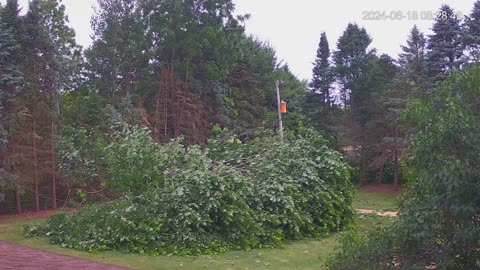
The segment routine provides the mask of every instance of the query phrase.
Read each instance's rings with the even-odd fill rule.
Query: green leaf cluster
[[[186,147],[178,140],[162,145],[153,142],[145,129],[124,125],[119,127],[116,135],[105,151],[108,178],[107,185],[123,194],[119,199],[104,204],[87,206],[72,214],[63,213],[52,216],[44,225],[26,228],[27,236],[45,236],[52,243],[66,247],[89,251],[114,250],[145,254],[209,254],[242,249],[277,247],[288,240],[322,237],[351,226],[354,214],[351,204],[354,189],[350,182],[349,168],[343,161],[340,154],[328,148],[324,139],[314,131],[304,129],[300,134],[287,136],[286,143],[282,145],[268,131],[262,131],[254,141],[243,142],[234,136],[229,136],[227,130],[216,127],[217,138],[210,140],[207,149],[195,146]]]

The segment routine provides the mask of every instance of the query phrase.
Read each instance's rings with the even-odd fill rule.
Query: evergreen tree
[[[47,117],[50,121],[50,125],[49,134],[44,136],[50,138],[46,142],[46,146],[49,150],[52,203],[52,209],[56,209],[56,149],[55,151],[57,127],[59,123],[60,108],[59,99],[59,91],[68,91],[75,87],[75,81],[78,77],[78,73],[80,68],[80,47],[76,45],[74,30],[67,25],[68,21],[65,11],[65,6],[57,0],[44,0],[40,2],[41,24],[45,31],[48,46],[44,48],[45,61],[48,66],[48,72],[45,77],[44,90],[44,98],[48,113]]]
[[[29,9],[24,18],[24,24],[26,36],[23,45],[24,49],[23,52],[25,57],[24,70],[26,83],[23,90],[21,103],[26,109],[29,116],[28,120],[22,123],[22,128],[16,135],[22,138],[20,140],[26,156],[31,156],[30,160],[24,164],[24,168],[30,170],[29,178],[33,180],[34,209],[37,213],[40,209],[40,183],[42,163],[42,159],[40,155],[41,149],[45,138],[41,128],[47,124],[46,117],[48,111],[44,94],[47,93],[51,86],[53,73],[54,69],[50,69],[50,65],[54,63],[50,60],[53,47],[48,38],[47,32],[42,23],[42,12],[40,0],[34,0],[29,3]]]
[[[19,15],[20,11],[20,8],[18,4],[18,0],[7,0],[5,7],[4,7],[1,12],[3,22],[7,24],[7,26],[12,27],[16,26],[13,30],[13,35],[17,37],[21,29],[21,19]]]
[[[428,81],[426,55],[426,40],[424,36],[415,25],[412,29],[405,45],[402,45],[402,52],[399,56],[399,62],[402,67],[402,78],[398,83],[402,82],[410,84],[412,88],[412,96],[421,97],[425,97],[429,86]]]
[[[76,44],[75,37],[75,32],[68,24],[69,20],[65,12],[65,6],[58,0],[43,0],[41,3],[41,9],[42,25],[45,29],[48,38],[51,45],[49,58],[50,64],[50,69],[53,70],[51,79],[52,83],[52,87],[56,90],[68,91],[74,88],[78,74],[80,70],[81,56],[81,47]]]
[[[408,98],[413,96],[414,91],[412,87],[414,87],[403,71],[399,71],[396,75],[383,94],[379,98],[378,104],[384,109],[380,117],[384,130],[383,135],[377,146],[375,158],[370,163],[371,168],[380,170],[378,181],[380,184],[383,179],[385,165],[391,164],[393,169],[394,185],[398,187],[400,183],[400,161],[403,154],[406,151],[408,143],[407,139],[409,134],[405,130],[405,124],[402,117],[402,113],[405,109]]]
[[[4,148],[6,144],[6,140],[8,136],[8,123],[7,116],[10,106],[18,92],[18,88],[21,78],[21,74],[18,65],[15,61],[14,56],[19,47],[19,46],[13,34],[12,28],[6,23],[2,14],[0,14],[0,120],[0,149]],[[0,7],[0,13],[3,13],[2,7]]]
[[[70,79],[69,65],[65,60],[71,55],[69,50],[64,49],[67,44],[72,41],[73,37],[68,37],[67,32],[74,33],[71,29],[66,26],[66,19],[63,6],[58,4],[57,0],[49,0],[43,1],[35,0],[30,2],[27,14],[22,17],[22,28],[24,32],[21,40],[22,54],[21,66],[24,76],[24,82],[21,93],[16,100],[16,114],[26,116],[17,123],[18,127],[15,133],[11,136],[9,144],[11,149],[17,148],[23,157],[22,161],[18,166],[18,174],[22,183],[32,180],[35,212],[40,210],[40,192],[50,187],[52,207],[56,208],[56,177],[55,142],[56,126],[58,122],[59,108],[57,90],[65,90],[61,83]]]
[[[226,104],[223,107],[227,110],[225,113],[226,117],[225,121],[219,121],[219,123],[226,126],[237,134],[244,138],[250,138],[254,135],[256,131],[265,121],[267,109],[267,103],[268,97],[274,96],[272,92],[274,88],[273,82],[274,82],[273,74],[276,62],[275,51],[267,44],[252,38],[245,38],[242,47],[242,56],[233,66],[228,77],[228,81],[229,91],[223,100]]]
[[[354,145],[358,147],[359,151],[360,183],[362,184],[366,183],[368,172],[372,170],[371,162],[379,152],[379,145],[385,133],[385,112],[382,99],[386,94],[397,72],[397,68],[394,64],[394,60],[386,54],[379,57],[371,57],[364,68],[362,74],[355,82],[355,87],[351,96],[352,126],[349,131],[351,139]],[[382,168],[373,168],[377,170]]]
[[[337,42],[337,49],[334,53],[334,60],[336,67],[337,79],[341,86],[341,98],[345,108],[346,108],[349,102],[349,96],[355,86],[354,81],[360,77],[368,59],[367,47],[371,44],[372,40],[364,28],[360,28],[357,24],[350,23]]]
[[[422,98],[427,97],[428,78],[426,72],[426,40],[423,35],[415,25],[412,29],[399,57],[400,68],[382,94],[378,96],[378,106],[382,109],[378,115],[378,121],[381,122],[384,130],[381,139],[377,141],[375,158],[370,162],[370,169],[379,169],[378,181],[380,184],[383,180],[384,170],[387,164],[391,164],[393,169],[394,183],[397,187],[400,183],[400,159],[407,146],[407,134],[404,130],[404,122],[401,115],[406,105],[408,99],[418,97]]]
[[[333,83],[334,77],[333,71],[330,62],[330,50],[326,34],[326,33],[322,31],[319,46],[314,64],[313,73],[313,77],[310,86],[313,92],[320,95],[323,110],[328,110],[331,108],[332,98],[330,91],[331,89],[331,84]]]
[[[18,178],[14,170],[15,165],[19,160],[18,152],[15,147],[15,143],[10,143],[11,139],[18,127],[17,122],[21,120],[23,114],[16,112],[16,105],[23,81],[22,64],[23,58],[21,54],[21,43],[23,35],[22,30],[22,22],[19,16],[19,8],[16,0],[8,0],[5,7],[0,7],[0,188],[5,191],[13,190],[15,199],[16,212],[21,213],[21,203],[20,198],[21,186]]]
[[[469,49],[470,57],[472,61],[478,61],[480,58],[480,51],[479,53],[480,47],[480,1],[476,1],[474,5],[473,9],[470,15],[465,18],[464,25],[465,32],[464,33],[464,42],[465,46]]]
[[[341,99],[345,110],[342,121],[337,121],[343,124],[335,126],[337,133],[346,134],[339,139],[341,144],[347,147],[353,147],[357,153],[352,156],[352,162],[360,168],[360,183],[366,182],[368,163],[372,155],[372,149],[371,145],[375,143],[369,139],[375,136],[369,136],[369,124],[373,119],[375,107],[374,102],[375,93],[381,89],[379,77],[382,72],[379,68],[379,63],[378,58],[373,51],[367,51],[368,46],[371,44],[372,40],[364,28],[360,28],[357,24],[350,23],[337,42],[337,49],[334,53],[334,58],[337,80],[341,87],[340,92]]]
[[[428,73],[432,83],[435,83],[444,79],[452,72],[452,69],[460,67],[464,61],[463,56],[463,52],[464,48],[462,40],[463,35],[460,23],[460,19],[456,17],[456,15],[451,7],[447,5],[443,5],[439,10],[440,14],[436,19],[432,29],[433,30],[433,34],[429,36],[428,45],[427,61]]]
[[[2,19],[6,26],[12,34],[15,40],[17,45],[14,51],[10,53],[9,59],[17,64],[18,67],[22,66],[25,59],[23,51],[23,44],[26,37],[26,33],[24,27],[24,21],[22,16],[20,16],[20,8],[17,0],[7,0],[6,4],[1,13]]]

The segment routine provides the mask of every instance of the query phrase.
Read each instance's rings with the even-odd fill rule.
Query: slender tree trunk
[[[166,141],[167,141],[168,137],[168,128],[169,114],[168,105],[171,100],[168,94],[169,92],[167,88],[169,87],[168,82],[167,74],[166,74],[164,79],[161,80],[161,84],[163,84],[161,89],[163,94],[164,104],[164,136],[163,140]]]
[[[394,162],[393,166],[394,176],[394,185],[397,190],[399,188],[400,180],[400,174],[398,152],[396,149],[394,152],[394,158],[393,162]]]
[[[362,158],[360,169],[360,186],[364,186],[366,182],[366,170],[365,168],[363,159]]]
[[[65,208],[70,199],[71,187],[70,180],[71,179],[67,178],[67,190],[68,190],[65,200],[64,198],[64,203],[63,207]]]
[[[400,154],[398,149],[399,149],[397,144],[394,151],[394,158],[393,162],[394,162],[393,166],[394,174],[394,183],[395,189],[398,189],[400,185],[400,175],[399,156]],[[399,131],[398,127],[396,128],[395,129],[395,137],[398,138],[399,136]]]
[[[51,160],[52,164],[51,165],[51,174],[52,180],[51,178],[52,184],[52,208],[54,211],[57,207],[56,186],[56,170],[55,145],[55,133],[54,118],[52,118],[51,129]]]
[[[327,105],[325,99],[325,93],[323,97],[322,96],[322,101],[323,101],[321,105],[321,115],[324,116],[325,116],[327,111],[326,112]]]
[[[124,82],[125,94],[127,97],[130,96],[130,87],[131,81],[130,77],[130,73],[128,70],[124,73],[126,73],[124,76],[125,80]]]
[[[159,89],[157,89],[157,93],[155,97],[155,109],[154,118],[153,133],[154,139],[156,142],[160,142],[159,133],[160,112],[160,99],[161,89],[162,85],[160,80],[159,85]]]
[[[330,91],[328,88],[325,92],[325,103],[327,106],[327,113],[329,113],[331,109],[330,98]]]
[[[15,198],[16,214],[20,214],[22,213],[21,200],[18,185],[15,184],[15,188],[14,193]]]
[[[39,197],[39,192],[38,161],[37,151],[36,126],[36,118],[35,114],[36,112],[34,108],[33,113],[32,135],[33,137],[33,164],[34,170],[33,175],[34,195],[34,202],[35,212],[37,212],[40,210]]]
[[[366,158],[367,153],[366,148],[366,144],[364,143],[361,144],[360,161],[360,185],[362,186],[366,184],[366,180],[367,160],[367,156]],[[362,141],[364,140],[363,138]]]
[[[384,177],[384,170],[385,164],[382,164],[378,177],[378,184],[382,184]]]
[[[14,185],[14,194],[15,202],[16,214],[21,214],[22,212],[21,200],[20,193],[20,189],[18,183],[19,179],[18,176],[16,180],[15,178],[16,183]],[[9,156],[12,154],[17,152],[17,141],[15,137],[10,137],[9,142],[10,143],[12,148],[7,152]],[[11,174],[14,175],[16,174],[16,170],[15,166],[12,166],[11,170]]]
[[[170,87],[174,101],[173,100],[174,107],[174,111],[173,116],[174,114],[173,131],[173,137],[176,138],[178,137],[180,133],[179,131],[180,111],[181,104],[180,102],[180,98],[178,94],[178,86],[175,79],[173,69],[170,75],[170,83],[171,87]]]

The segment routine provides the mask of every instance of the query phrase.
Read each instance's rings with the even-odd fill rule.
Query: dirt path
[[[365,209],[356,209],[357,213],[365,215],[366,214],[375,214],[379,216],[388,217],[398,217],[398,212],[387,211],[385,212],[381,212],[373,210]]]
[[[21,270],[25,269],[32,270],[65,270],[95,269],[112,270],[127,270],[127,268],[96,262],[59,254],[51,252],[43,251],[10,243],[2,241],[0,241],[0,268],[3,269]]]

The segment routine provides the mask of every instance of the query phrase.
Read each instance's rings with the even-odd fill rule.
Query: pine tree
[[[385,112],[383,106],[382,97],[385,96],[397,72],[397,68],[394,64],[394,60],[386,54],[379,57],[372,57],[365,66],[361,75],[355,82],[355,87],[351,97],[351,108],[353,128],[349,132],[355,145],[359,147],[360,153],[359,159],[360,175],[360,184],[366,183],[367,177],[367,172],[372,169],[371,164],[372,160],[378,152],[378,146],[385,132],[385,120],[384,122]]]
[[[336,67],[337,79],[341,86],[341,98],[345,108],[346,108],[349,102],[349,96],[355,86],[354,84],[354,80],[359,78],[362,73],[362,69],[365,67],[369,53],[367,51],[368,46],[371,44],[372,40],[364,28],[360,28],[357,24],[350,23],[337,42],[337,49],[334,53],[334,60]]]
[[[224,121],[217,122],[226,126],[242,138],[250,138],[254,135],[256,130],[261,126],[265,120],[267,97],[272,96],[269,90],[274,89],[272,85],[273,81],[272,73],[275,68],[275,52],[269,45],[252,38],[246,38],[242,43],[242,57],[233,66],[228,77],[228,84],[229,90],[224,97],[225,103],[222,107],[226,109],[225,115],[227,116]]]
[[[15,100],[18,96],[23,79],[23,75],[21,71],[20,45],[19,42],[20,36],[21,22],[18,16],[19,10],[17,1],[9,0],[4,8],[0,6],[0,186],[8,190],[13,190],[15,199],[16,212],[21,214],[20,187],[19,180],[15,173],[14,168],[18,160],[18,155],[13,142],[13,148],[10,142],[11,135],[15,133],[16,123],[19,119],[18,115],[15,111]]]
[[[18,5],[16,0],[9,0],[4,8],[0,6],[0,91],[2,91],[2,101],[0,104],[2,108],[1,112],[7,109],[5,102],[12,101],[18,92],[19,91],[18,86],[22,78],[20,67],[21,60],[19,56],[21,49],[19,39],[22,36],[17,32],[21,27],[21,23],[18,17],[19,10]]]
[[[357,24],[350,23],[337,42],[337,49],[334,53],[334,58],[337,80],[341,87],[340,93],[344,108],[343,126],[335,127],[347,135],[340,140],[345,146],[355,148],[359,157],[355,160],[360,169],[360,182],[363,184],[366,180],[368,162],[371,155],[371,143],[369,139],[374,136],[368,136],[367,124],[372,120],[374,105],[372,105],[374,92],[378,90],[376,86],[381,80],[377,81],[380,71],[377,64],[379,63],[373,51],[368,52],[367,48],[371,44],[372,40],[364,28],[360,28]]]
[[[435,83],[444,79],[452,72],[452,69],[460,67],[464,61],[463,56],[464,47],[462,40],[463,35],[460,23],[460,19],[456,17],[456,15],[451,7],[447,5],[443,5],[440,9],[440,15],[436,19],[432,29],[433,30],[433,34],[429,36],[428,45],[427,61],[428,73],[432,83]]]
[[[16,84],[18,81],[16,74],[15,66],[11,63],[10,58],[12,53],[16,47],[14,38],[10,30],[6,26],[1,17],[0,18],[0,187],[8,187],[13,178],[8,172],[8,164],[5,164],[6,160],[6,149],[8,145],[9,129],[9,122],[8,118],[13,116],[11,115],[8,109],[16,93]]]
[[[402,77],[401,81],[408,82],[412,88],[412,97],[425,97],[427,89],[429,86],[428,81],[426,55],[426,39],[424,36],[415,25],[412,29],[406,42],[406,46],[402,44],[402,51],[404,52],[399,55],[399,62],[402,67]]]
[[[330,92],[332,84],[334,80],[334,76],[332,68],[330,62],[330,50],[326,34],[325,32],[322,32],[316,57],[314,64],[313,73],[313,77],[310,86],[313,92],[320,95],[322,102],[322,106],[323,110],[330,110],[332,102],[332,97]]]
[[[427,96],[428,78],[426,72],[426,40],[424,36],[415,25],[412,29],[406,43],[402,48],[402,52],[399,56],[400,70],[396,74],[382,95],[378,95],[378,105],[384,109],[379,115],[378,121],[383,123],[384,132],[381,139],[377,145],[376,154],[370,164],[371,168],[380,170],[378,182],[382,183],[385,165],[389,163],[393,166],[394,186],[400,185],[400,159],[407,146],[407,135],[404,130],[404,123],[401,114],[405,108],[408,98],[424,98]]]
[[[6,26],[11,32],[16,41],[17,45],[16,49],[11,53],[10,57],[18,66],[22,65],[24,59],[23,54],[23,48],[22,44],[25,38],[25,34],[23,18],[20,15],[20,8],[17,0],[7,0],[5,7],[4,7],[1,15]]]
[[[51,141],[47,139],[51,137],[52,109],[49,104],[49,100],[55,90],[59,69],[56,60],[55,48],[43,16],[44,11],[43,4],[48,2],[43,2],[39,0],[30,1],[28,13],[22,18],[25,35],[21,42],[23,59],[22,68],[24,75],[25,82],[22,87],[21,95],[17,98],[17,102],[19,108],[27,117],[17,124],[20,126],[13,136],[18,143],[18,148],[22,149],[22,155],[25,157],[18,173],[23,179],[33,179],[32,187],[34,198],[34,207],[35,211],[40,211],[40,189],[47,185],[40,181],[47,178],[45,171],[50,170],[54,166],[51,153],[52,147],[48,146]]]
[[[381,121],[384,126],[384,133],[377,147],[377,153],[370,165],[373,168],[378,168],[382,171],[387,163],[391,163],[393,168],[394,184],[397,187],[400,183],[400,160],[407,147],[407,143],[408,133],[405,132],[405,124],[402,115],[407,103],[408,97],[414,97],[414,87],[403,71],[398,72],[383,94],[379,98],[379,104],[384,110],[381,116]],[[383,171],[379,176],[379,183],[383,177]]]
[[[80,62],[80,53],[81,49],[76,43],[74,30],[67,25],[68,21],[65,11],[65,6],[57,0],[44,0],[40,2],[41,23],[45,30],[48,39],[47,46],[44,51],[45,59],[43,60],[49,64],[48,73],[44,84],[45,92],[44,96],[46,105],[49,112],[48,116],[50,123],[48,133],[49,140],[46,144],[50,153],[49,158],[50,168],[52,203],[52,209],[56,209],[56,165],[55,150],[57,127],[59,123],[60,106],[59,102],[58,91],[62,91],[70,90],[75,87],[75,82],[76,74],[79,70]]]
[[[469,52],[470,60],[472,61],[476,61],[480,60],[480,1],[476,1],[474,5],[473,9],[470,15],[465,18],[464,27],[465,31],[464,34],[464,45],[468,48]]]
[[[7,0],[5,7],[2,10],[2,19],[4,23],[11,27],[16,26],[15,30],[19,29],[21,25],[20,20],[21,22],[21,19],[19,15],[20,11],[19,5],[18,4],[18,0]],[[14,35],[18,33],[16,31],[12,33],[14,34]]]
[[[3,20],[3,19],[0,15],[0,149],[4,149],[7,143],[8,131],[8,114],[11,104],[18,92],[18,85],[21,79],[21,74],[18,67],[13,58],[14,55],[19,46],[14,37],[12,31]]]

